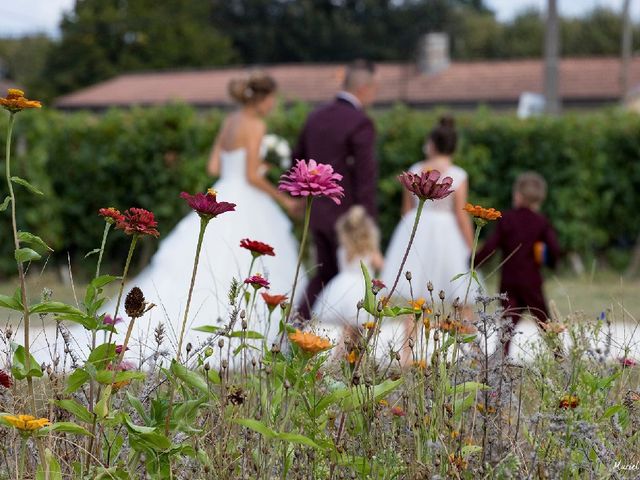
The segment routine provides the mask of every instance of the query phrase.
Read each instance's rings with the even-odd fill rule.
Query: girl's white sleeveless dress
[[[412,275],[413,298],[428,297],[427,282],[432,281],[435,298],[440,290],[444,291],[448,302],[452,302],[457,297],[464,297],[469,276],[465,276],[453,281],[454,276],[469,271],[470,250],[466,244],[454,214],[454,195],[450,195],[443,200],[426,201],[413,244],[399,281],[397,295],[406,299],[412,298],[409,285],[404,275],[406,271],[410,271]],[[408,244],[416,213],[417,201],[416,206],[402,217],[393,234],[385,256],[385,265],[381,276],[386,285],[391,288]],[[453,180],[453,189],[467,180],[467,173],[460,167],[453,165],[442,173],[442,177],[450,176]],[[424,165],[420,162],[412,166],[410,171],[419,175]],[[475,289],[473,285],[470,297]]]

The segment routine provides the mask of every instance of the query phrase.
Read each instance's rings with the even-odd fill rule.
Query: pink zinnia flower
[[[268,289],[270,285],[270,283],[263,277],[259,274],[256,274],[244,280],[244,283],[252,285],[255,289],[263,288]]]
[[[341,203],[340,198],[344,196],[344,191],[338,182],[342,179],[342,175],[334,172],[332,166],[318,163],[311,159],[307,162],[303,160],[297,160],[296,165],[280,177],[279,190],[288,192],[293,196],[301,196],[305,197],[324,196],[331,198],[337,204]]]
[[[409,172],[403,172],[398,178],[401,183],[407,190],[415,195],[422,200],[437,200],[445,198],[454,192],[451,188],[453,181],[452,177],[446,177],[442,179],[441,183],[437,183],[441,175],[440,171],[434,170],[427,172],[423,172],[416,174]]]
[[[250,251],[254,257],[258,257],[264,255],[275,256],[274,248],[268,244],[258,241],[247,239],[242,239],[240,243],[240,247],[246,249]]]
[[[116,228],[124,231],[128,235],[150,235],[155,237],[159,237],[159,233],[156,228],[157,227],[157,223],[152,212],[141,208],[131,208],[124,212],[123,218],[116,223]]]
[[[103,217],[106,222],[113,224],[118,222],[124,219],[124,217],[119,210],[113,207],[103,208],[99,209],[98,214]]]
[[[225,202],[217,202],[217,193],[214,189],[209,189],[206,194],[202,193],[196,193],[195,195],[191,195],[185,192],[180,193],[180,197],[187,201],[188,205],[201,217],[209,220],[216,217],[221,214],[235,210],[236,204]]]
[[[13,384],[13,382],[11,376],[3,370],[0,370],[0,385],[8,389],[9,387],[10,389]]]
[[[112,316],[108,314],[107,313],[103,319],[103,324],[108,325],[115,325],[123,322],[123,320],[121,317],[117,317],[116,316],[115,321]]]

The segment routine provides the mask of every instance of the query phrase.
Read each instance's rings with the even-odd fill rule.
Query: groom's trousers
[[[299,311],[301,316],[306,320],[311,319],[311,310],[316,299],[325,286],[338,272],[337,252],[338,246],[337,237],[335,231],[312,230],[312,234],[314,242],[316,254],[316,260],[314,276],[309,283],[304,297],[299,305]]]

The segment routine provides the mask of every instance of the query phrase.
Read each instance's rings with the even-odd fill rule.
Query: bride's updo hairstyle
[[[255,72],[244,78],[233,79],[229,82],[228,89],[229,93],[233,100],[242,105],[257,103],[261,101],[273,93],[277,90],[277,85],[274,79],[264,72]]]
[[[439,120],[438,124],[430,133],[428,138],[437,152],[443,155],[451,155],[455,152],[457,144],[457,133],[455,125],[455,119],[451,116],[442,116]]]
[[[376,224],[361,205],[354,205],[345,213],[339,217],[336,223],[336,230],[338,237],[339,243],[345,250],[346,256],[348,261],[377,251],[379,247],[380,235]]]

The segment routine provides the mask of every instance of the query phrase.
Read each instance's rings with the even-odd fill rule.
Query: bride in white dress
[[[449,304],[457,297],[464,297],[468,276],[452,281],[455,276],[469,271],[469,261],[473,238],[473,229],[470,216],[462,210],[467,201],[468,185],[468,176],[464,169],[453,164],[452,158],[456,148],[457,136],[453,118],[443,117],[429,135],[425,147],[427,159],[413,165],[409,170],[416,174],[434,169],[441,172],[442,178],[447,176],[452,177],[454,193],[444,199],[435,201],[426,201],[414,241],[404,269],[412,272],[412,293],[403,272],[397,287],[397,294],[407,300],[427,297],[427,283],[432,282],[436,296],[442,289]],[[413,225],[417,204],[414,196],[405,190],[403,194],[402,218],[395,230],[386,253],[382,279],[388,286],[393,283],[407,246]]]
[[[229,290],[233,277],[241,283],[248,275],[252,257],[250,252],[240,247],[241,240],[247,238],[269,244],[275,251],[275,256],[261,256],[255,263],[252,274],[259,273],[270,282],[270,294],[289,294],[297,261],[298,243],[292,233],[292,223],[282,209],[293,216],[299,212],[299,203],[281,192],[263,176],[267,167],[262,162],[261,148],[266,129],[264,118],[274,107],[276,84],[272,78],[263,74],[252,74],[248,79],[231,81],[229,88],[231,96],[240,104],[240,108],[227,116],[214,145],[208,166],[209,175],[220,177],[213,187],[217,192],[218,200],[235,203],[236,209],[212,220],[206,229],[183,346],[191,342],[194,348],[202,344],[209,334],[195,331],[191,328],[206,325],[223,326],[228,323],[233,306],[229,304]],[[124,295],[134,286],[141,288],[147,301],[156,304],[145,316],[136,320],[127,357],[139,357],[143,361],[156,352],[155,329],[161,322],[165,327],[164,343],[159,349],[175,353],[188,293],[200,223],[198,213],[192,212],[182,219],[170,233],[161,236],[160,246],[150,263],[137,277],[127,282]],[[258,296],[254,315],[247,317],[247,329],[266,334],[267,346],[277,336],[278,322],[266,326],[262,299]],[[126,327],[119,325],[116,343],[122,343]],[[112,316],[116,306],[113,300],[103,309]],[[241,320],[237,319],[234,330],[241,330]],[[122,304],[119,311],[125,317]]]

